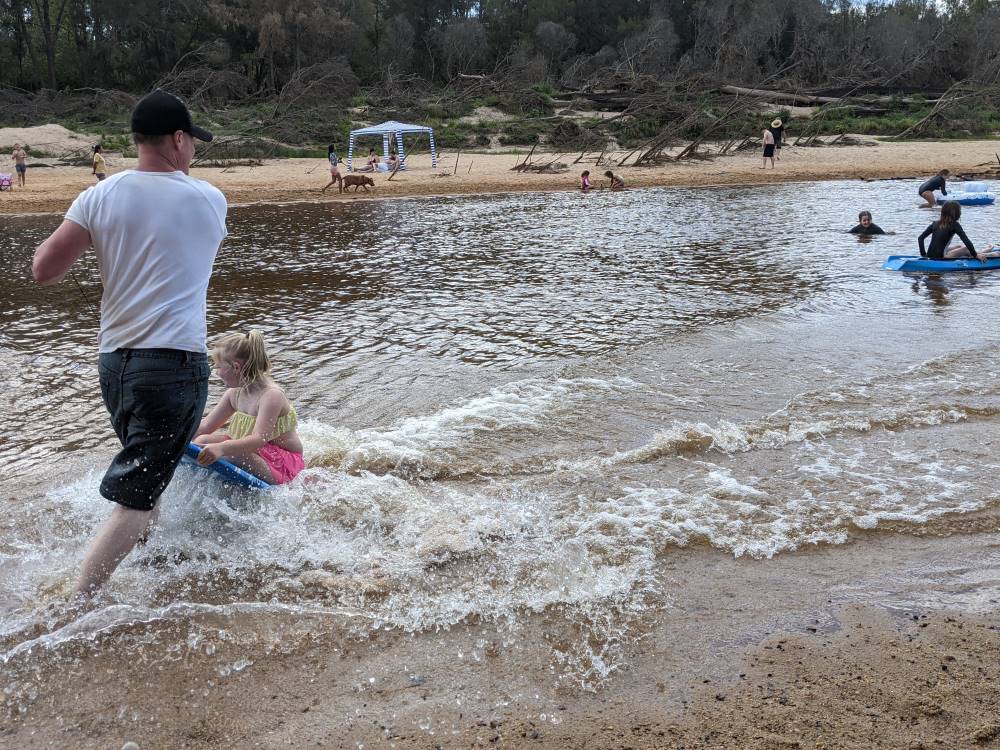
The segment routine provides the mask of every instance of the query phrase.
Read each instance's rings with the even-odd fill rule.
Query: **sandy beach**
[[[579,163],[573,163],[580,153],[560,154],[535,151],[531,163],[559,162],[568,165],[564,172],[554,174],[522,173],[511,169],[528,154],[444,153],[436,170],[432,170],[428,153],[409,156],[410,169],[389,180],[387,174],[375,174],[376,188],[368,193],[352,189],[349,195],[320,191],[330,178],[325,161],[317,159],[272,159],[257,167],[194,168],[191,173],[221,188],[231,204],[353,200],[402,197],[457,195],[577,189],[580,171],[588,168],[598,176],[629,153],[605,154],[601,169],[594,166],[595,152]],[[614,167],[630,187],[768,184],[778,182],[851,179],[924,178],[945,167],[955,175],[992,174],[991,167],[1000,167],[995,155],[996,141],[889,142],[863,137],[864,145],[836,146],[785,147],[775,169],[763,169],[756,150],[710,160],[671,162],[651,167]],[[29,167],[27,187],[0,194],[0,213],[64,212],[76,195],[94,182],[88,167]],[[133,167],[136,161],[108,153],[107,158],[111,173]],[[53,162],[42,158],[29,160],[29,164]],[[594,184],[608,182],[601,176]]]

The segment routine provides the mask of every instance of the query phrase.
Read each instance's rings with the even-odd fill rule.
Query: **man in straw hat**
[[[774,154],[776,159],[780,160],[780,154],[782,143],[784,128],[781,118],[776,118],[771,123],[769,128],[774,140]]]
[[[80,194],[70,207],[62,224],[36,249],[32,270],[35,281],[44,285],[58,283],[84,253],[93,245],[103,280],[99,342],[99,375],[103,399],[121,447],[101,481],[100,493],[115,504],[86,551],[74,594],[87,598],[97,591],[156,520],[159,496],[168,485],[204,413],[209,373],[206,344],[206,294],[217,251],[226,234],[227,200],[217,188],[188,174],[195,148],[193,140],[211,141],[212,134],[194,125],[183,101],[158,89],[138,101],[131,115],[131,127],[138,154],[137,168],[115,174]]]

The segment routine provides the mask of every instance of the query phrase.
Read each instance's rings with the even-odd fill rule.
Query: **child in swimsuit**
[[[231,333],[214,342],[212,356],[214,364],[227,389],[218,403],[202,421],[193,442],[204,447],[197,459],[199,465],[208,466],[223,457],[271,484],[283,484],[291,481],[304,468],[303,447],[297,432],[297,414],[284,392],[270,377],[270,363],[266,353],[263,336],[252,330],[249,334]],[[214,432],[225,423],[227,427],[224,433]]]
[[[592,185],[591,186],[590,174],[589,170],[587,170],[582,172],[581,177],[581,190],[585,192],[591,189]]]

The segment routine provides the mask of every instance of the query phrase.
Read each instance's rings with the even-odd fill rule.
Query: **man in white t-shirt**
[[[36,249],[33,265],[34,280],[43,285],[58,283],[91,244],[95,250],[104,287],[99,338],[101,394],[122,447],[101,481],[100,494],[117,504],[96,535],[85,556],[75,594],[89,596],[103,584],[155,520],[157,504],[200,421],[206,401],[209,370],[206,353],[206,294],[216,254],[226,234],[227,202],[218,188],[187,175],[194,152],[194,138],[209,142],[213,135],[193,125],[186,106],[172,95],[157,89],[139,101],[131,114],[131,127],[138,152],[138,167],[117,174],[82,192],[70,207],[62,224]]]

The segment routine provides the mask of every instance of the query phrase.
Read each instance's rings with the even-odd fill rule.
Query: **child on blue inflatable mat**
[[[207,466],[224,458],[270,484],[284,484],[293,480],[304,467],[302,443],[297,432],[297,414],[284,392],[272,379],[263,337],[260,332],[230,333],[213,343],[212,358],[219,375],[227,388],[219,402],[201,422],[193,442],[203,448],[196,459],[200,465]],[[215,431],[224,425],[227,429],[222,434]]]

